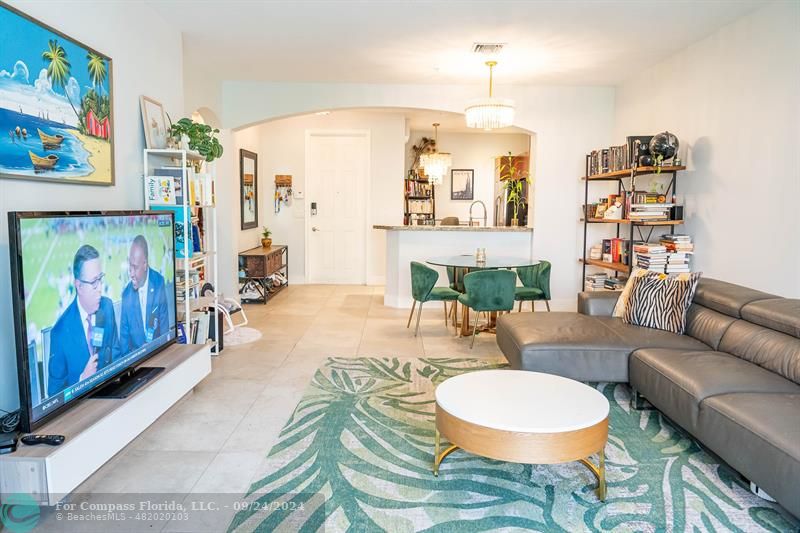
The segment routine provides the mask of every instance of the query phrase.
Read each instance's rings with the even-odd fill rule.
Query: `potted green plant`
[[[519,211],[522,206],[526,205],[527,201],[524,192],[525,190],[524,183],[531,183],[530,176],[528,170],[522,169],[515,165],[511,152],[508,152],[507,156],[503,156],[498,165],[498,170],[501,182],[503,183],[503,188],[506,193],[506,202],[512,205],[513,209],[513,214],[511,222],[512,226],[519,226]]]
[[[268,227],[264,226],[262,229],[262,236],[261,243],[264,248],[268,248],[271,247],[272,243],[271,235],[271,231]]]
[[[200,154],[206,161],[211,162],[221,157],[223,153],[223,148],[216,136],[220,131],[207,125],[195,122],[188,118],[182,118],[175,123],[171,123],[168,134],[180,142],[185,139],[188,145],[188,150],[193,150]]]

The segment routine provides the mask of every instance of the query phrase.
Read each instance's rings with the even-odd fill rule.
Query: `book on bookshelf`
[[[607,278],[604,283],[604,288],[608,290],[618,291],[623,289],[628,279],[624,278],[615,277],[613,278]]]
[[[628,240],[621,238],[602,239],[602,257],[605,262],[629,264],[630,247],[630,243]]]
[[[593,175],[627,169],[631,167],[629,149],[628,145],[620,145],[618,146],[612,146],[608,148],[593,150],[589,155],[590,159],[589,164],[589,175]]]
[[[146,183],[145,191],[146,189],[147,200],[150,204],[171,205],[176,205],[176,198],[175,183],[173,178],[168,176],[149,175],[145,177]]]
[[[618,291],[623,289],[628,278],[620,277],[610,277],[605,273],[594,273],[586,276],[584,284],[584,290],[589,291]]]
[[[596,273],[585,276],[584,290],[589,291],[594,291],[605,290],[605,282],[608,277],[606,273]]]
[[[195,333],[194,332],[192,344],[203,344],[209,339],[209,328],[210,320],[209,313],[204,310],[202,311],[195,311],[191,313],[192,318],[192,322],[196,324]]]

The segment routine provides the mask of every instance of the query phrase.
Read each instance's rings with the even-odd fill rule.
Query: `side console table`
[[[285,288],[288,284],[288,246],[282,245],[275,245],[268,248],[262,247],[253,248],[239,253],[238,259],[239,265],[239,292],[243,303],[266,303],[276,294]],[[275,283],[276,279],[280,281],[279,285]],[[253,293],[257,293],[258,297],[254,297]]]

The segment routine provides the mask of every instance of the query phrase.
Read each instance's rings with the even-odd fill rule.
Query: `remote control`
[[[34,445],[45,444],[52,446],[57,446],[63,443],[66,438],[62,435],[45,435],[33,434],[31,435],[26,435],[20,439],[24,444],[32,446]]]

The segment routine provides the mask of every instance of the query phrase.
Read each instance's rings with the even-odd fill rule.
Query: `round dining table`
[[[454,284],[458,286],[459,269],[463,269],[468,273],[472,270],[501,269],[507,269],[525,267],[537,265],[540,261],[535,259],[520,257],[498,256],[487,255],[485,261],[477,262],[475,254],[463,254],[465,255],[446,256],[430,258],[426,262],[431,265],[443,267],[454,267]],[[462,305],[462,314],[460,336],[469,336],[469,307]],[[491,313],[489,319],[489,325],[481,331],[494,332],[494,325],[497,313]]]

